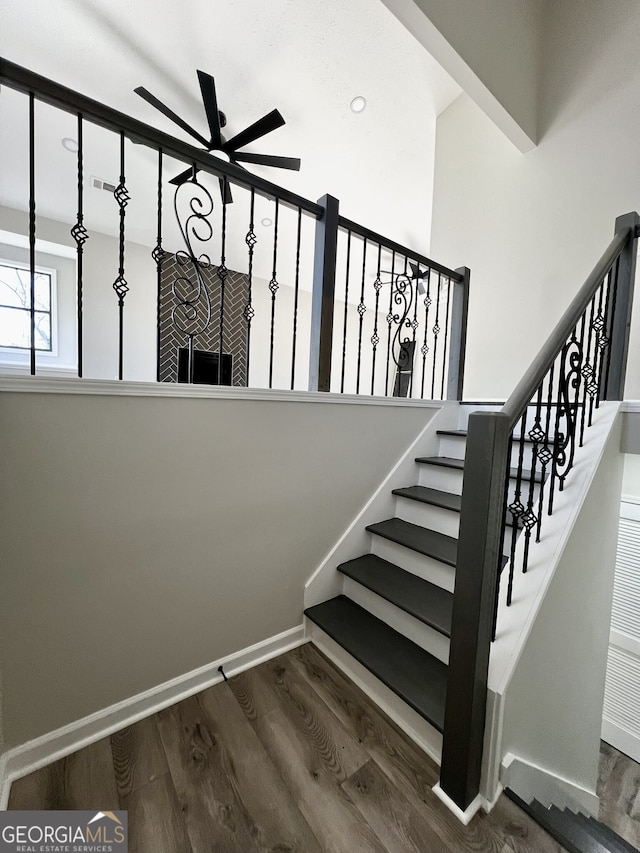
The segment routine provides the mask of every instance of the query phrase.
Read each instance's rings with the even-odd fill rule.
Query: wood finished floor
[[[310,643],[213,687],[13,783],[9,809],[128,809],[131,853],[365,853],[455,853],[466,850],[481,853],[562,853],[563,848],[503,796],[490,815],[480,814],[464,828],[431,792],[438,776],[437,767]]]
[[[640,765],[605,742],[601,742],[601,755],[597,793],[600,799],[600,810],[599,819],[636,848],[640,849]]]

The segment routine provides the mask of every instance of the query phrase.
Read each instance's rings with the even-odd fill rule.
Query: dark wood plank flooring
[[[310,643],[190,698],[13,783],[9,809],[128,809],[131,853],[347,853],[459,853],[562,853],[563,848],[503,796],[490,815],[479,814],[468,827],[462,827],[430,790],[438,778],[437,767]]]
[[[640,850],[640,765],[636,762],[607,743],[601,742],[598,788],[597,792],[600,799],[600,811],[599,820],[608,826],[628,842]]]

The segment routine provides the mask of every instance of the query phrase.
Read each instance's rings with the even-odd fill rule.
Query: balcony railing
[[[3,193],[5,207],[21,212],[19,229],[25,238],[30,285],[24,299],[29,325],[22,364],[32,374],[47,373],[47,358],[38,351],[36,340],[36,280],[42,239],[50,242],[51,220],[67,222],[63,242],[75,250],[74,315],[59,332],[74,338],[73,370],[80,377],[196,382],[242,386],[435,399],[460,399],[463,376],[469,273],[465,268],[455,271],[339,215],[338,201],[330,196],[313,202],[6,60],[0,59],[2,151],[9,152],[2,168],[13,170]],[[44,171],[61,134],[67,133],[78,152]],[[186,163],[188,178],[176,186],[171,181]],[[101,168],[111,172],[111,180],[95,179]],[[13,188],[22,182],[23,192],[16,195]]]

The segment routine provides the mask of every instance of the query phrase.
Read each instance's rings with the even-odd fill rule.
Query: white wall
[[[557,776],[594,795],[598,776],[599,750],[619,511],[624,456],[619,451],[622,420],[619,416],[610,435],[599,467],[505,693],[502,744],[502,755],[509,753],[545,771],[548,777]]]
[[[162,387],[159,397],[71,394],[0,392],[0,431],[4,439],[0,467],[1,537],[3,544],[3,576],[0,608],[4,735],[8,748],[302,623],[303,585],[431,415],[431,410],[400,404],[345,405],[331,398],[285,402],[254,401],[239,388],[234,399],[178,399]]]
[[[538,120],[543,26],[546,0],[458,0],[454,3],[443,0],[383,0],[386,4],[432,55],[522,151],[530,150],[538,140]]]
[[[437,134],[432,254],[444,263],[467,264],[472,270],[466,396],[507,396],[612,237],[615,217],[640,206],[640,171],[637,167],[637,141],[640,137],[640,67],[637,61],[637,45],[640,38],[640,6],[629,0],[611,0],[605,4],[589,0],[566,0],[548,5],[545,33],[542,115],[542,136],[538,148],[522,156],[465,94],[439,117]],[[636,309],[625,396],[640,397],[640,359],[634,356],[640,342]]]

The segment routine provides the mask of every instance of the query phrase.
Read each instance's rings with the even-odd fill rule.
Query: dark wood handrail
[[[201,149],[179,140],[142,122],[12,62],[0,56],[0,83],[27,94],[32,93],[37,99],[75,115],[80,114],[92,123],[113,131],[122,132],[133,142],[146,144],[197,168],[217,176],[225,177],[237,184],[249,189],[253,188],[258,194],[270,199],[276,198],[282,203],[294,208],[299,208],[318,219],[322,218],[324,211],[318,204],[251,173],[239,166],[219,160]]]
[[[568,307],[560,320],[502,408],[502,412],[509,417],[510,429],[513,429],[532,399],[554,360],[559,354],[576,324],[588,305],[598,287],[627,244],[632,231],[631,227],[626,227],[618,231],[579,291]]]

